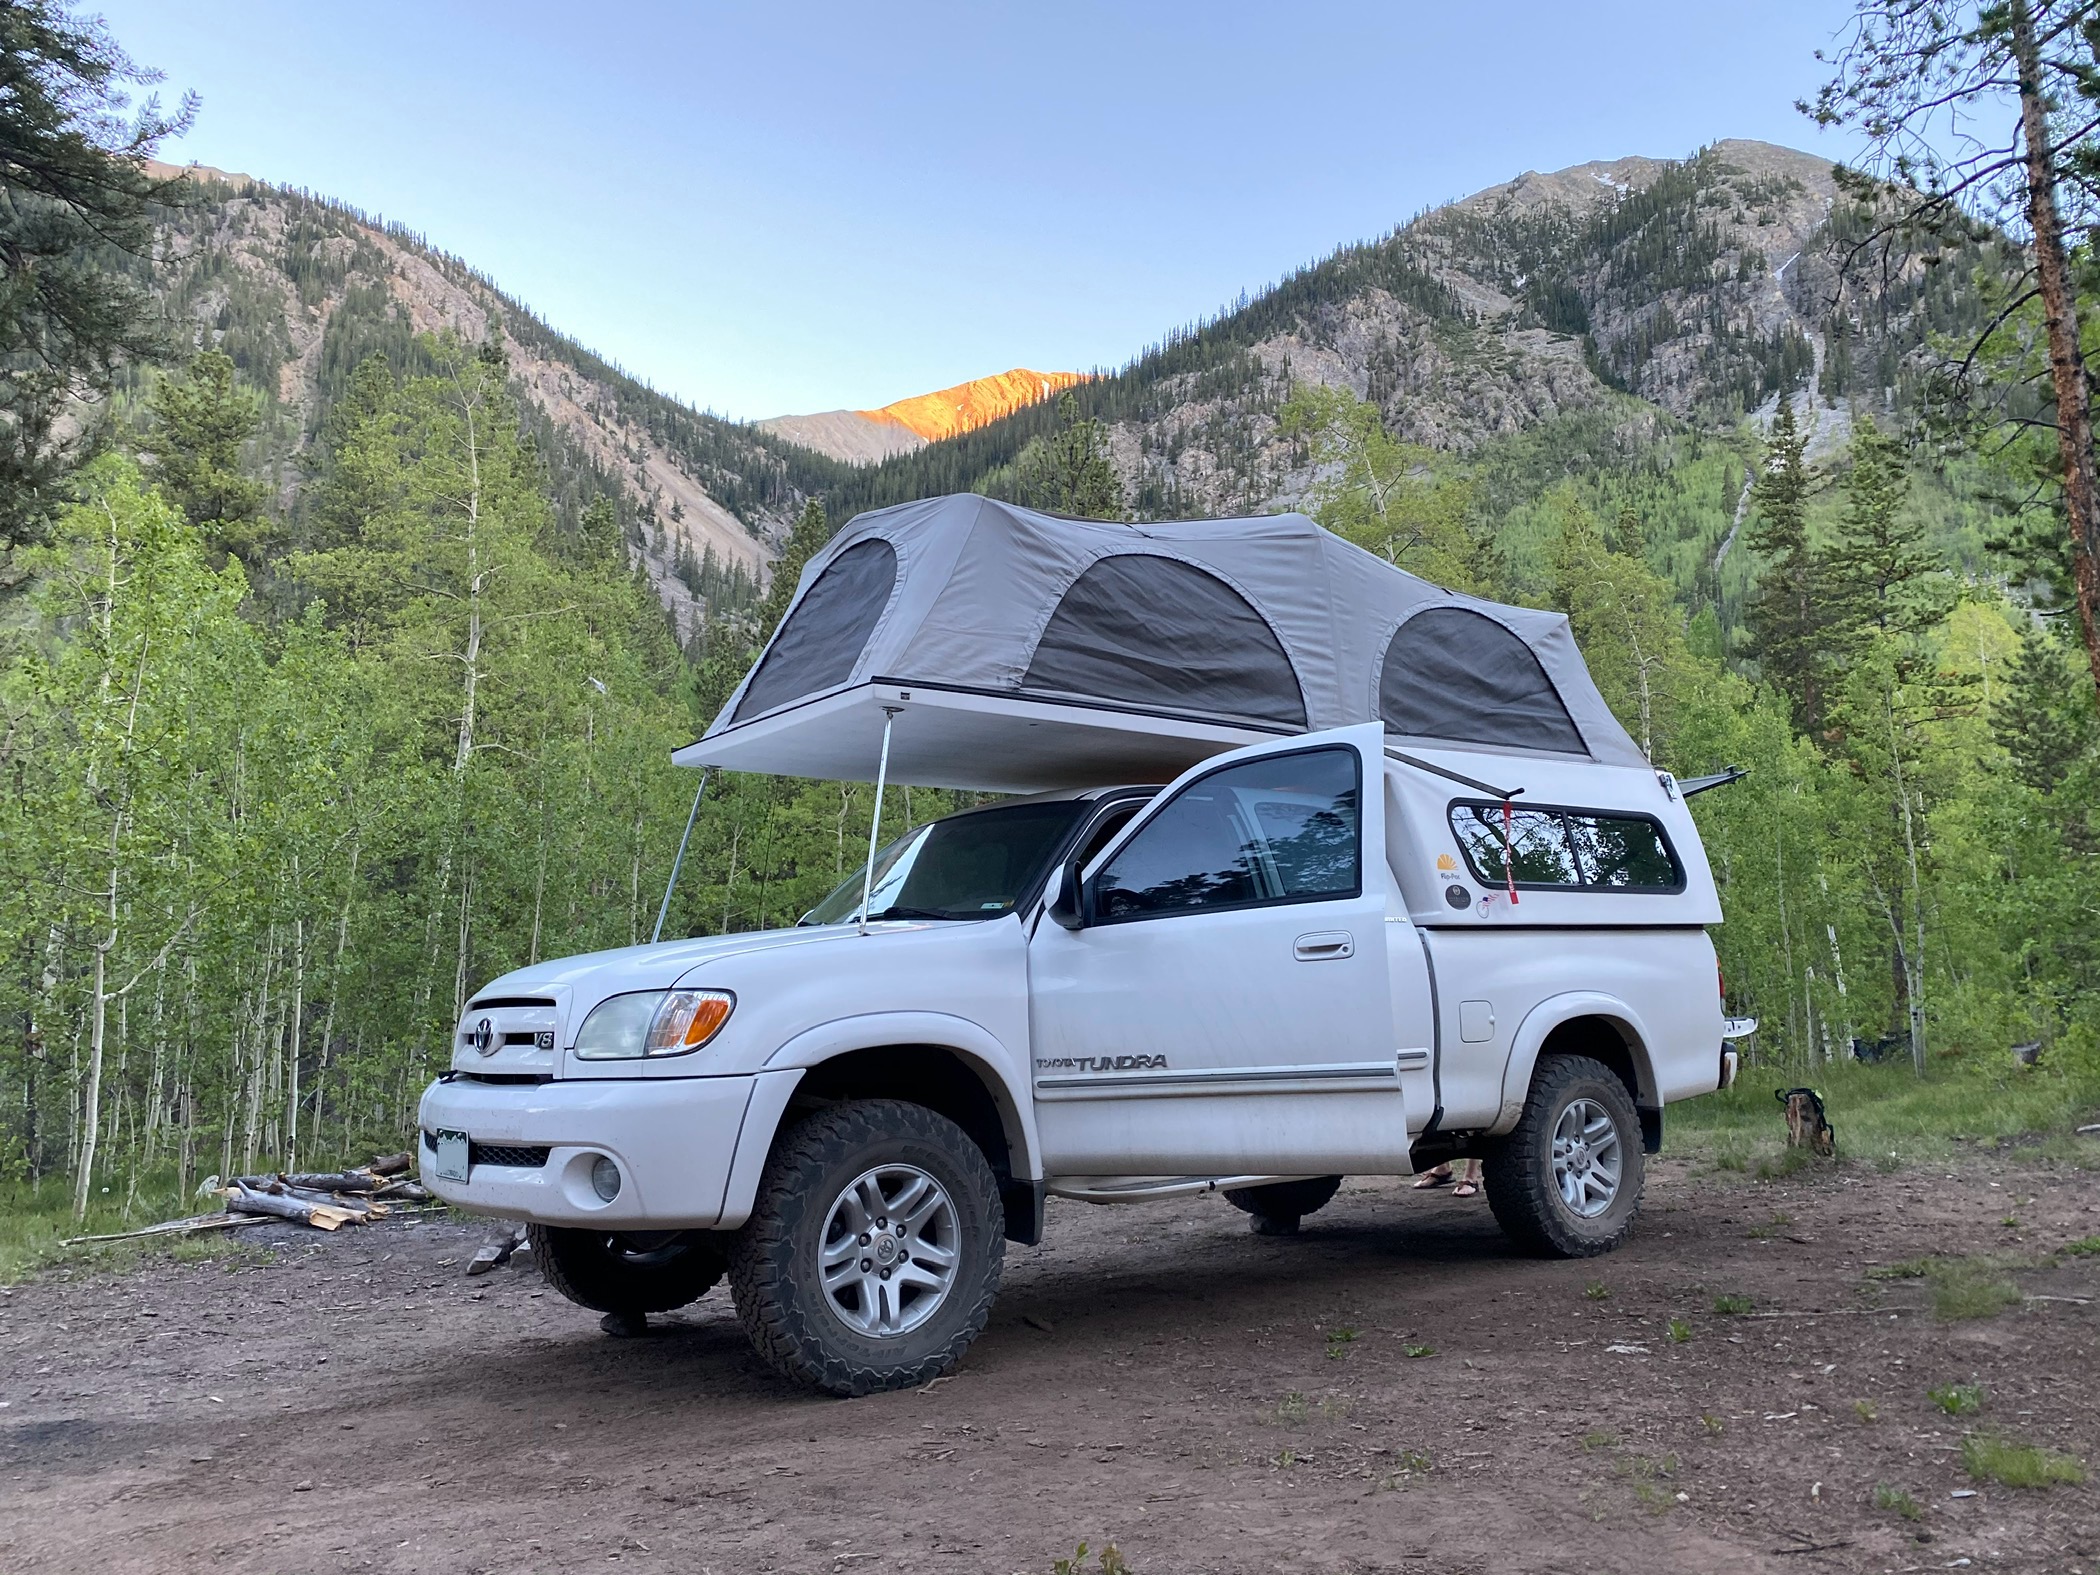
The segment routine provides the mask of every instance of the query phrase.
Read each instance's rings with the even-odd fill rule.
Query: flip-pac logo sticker
[[[1449,853],[1440,853],[1436,860],[1436,868],[1440,875],[1447,874],[1455,874],[1458,868],[1456,860]]]

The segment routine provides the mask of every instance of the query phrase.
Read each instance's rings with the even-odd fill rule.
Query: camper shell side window
[[[1548,805],[1508,806],[1487,800],[1453,800],[1447,809],[1451,829],[1477,881],[1490,887],[1507,885],[1512,866],[1517,889],[1673,894],[1685,891],[1684,869],[1660,821],[1643,813]]]

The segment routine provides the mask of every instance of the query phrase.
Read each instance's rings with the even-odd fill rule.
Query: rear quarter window
[[[1449,820],[1455,837],[1476,879],[1489,886],[1509,884],[1512,868],[1518,889],[1609,891],[1660,894],[1683,891],[1683,870],[1661,824],[1649,816],[1542,805],[1506,810],[1500,803],[1459,801],[1450,805]]]

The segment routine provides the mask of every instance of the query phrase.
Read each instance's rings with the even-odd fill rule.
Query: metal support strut
[[[859,933],[864,936],[868,933],[868,911],[872,893],[873,865],[877,850],[890,746],[891,732],[895,717],[902,707],[884,706],[885,721],[878,767],[877,790],[871,821],[867,860],[864,866],[863,897],[859,914]]]
[[[651,936],[651,945],[659,941],[667,917],[669,904],[679,876],[689,840],[695,825],[699,808],[711,774],[712,767],[702,767],[699,783],[677,852]]]

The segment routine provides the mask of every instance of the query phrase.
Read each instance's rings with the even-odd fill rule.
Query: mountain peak
[[[1016,367],[999,374],[971,380],[932,393],[910,397],[877,409],[854,412],[871,420],[897,422],[931,443],[978,428],[1024,407],[1050,397],[1083,380],[1083,374],[1072,372],[1042,372]]]
[[[1582,208],[1650,185],[1666,171],[1686,161],[1636,155],[1608,161],[1594,161],[1546,173],[1530,171],[1456,201],[1452,206],[1464,210],[1490,209],[1506,205],[1525,211],[1550,206]],[[1752,176],[1781,176],[1794,179],[1818,199],[1835,195],[1831,158],[1752,139],[1723,139],[1702,150]]]
[[[756,424],[766,432],[850,463],[871,463],[979,428],[1085,380],[1085,374],[1015,368],[872,409],[842,410],[769,418]]]

